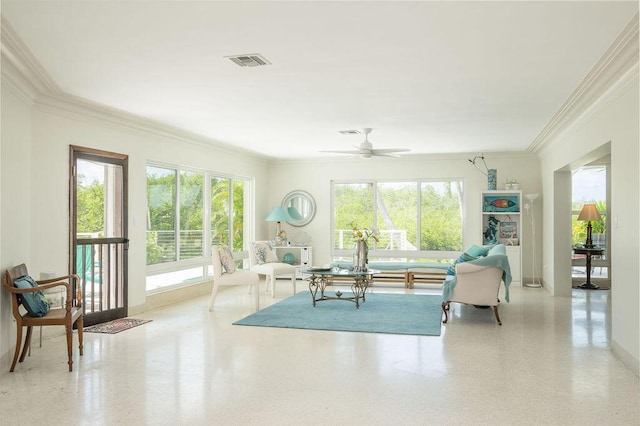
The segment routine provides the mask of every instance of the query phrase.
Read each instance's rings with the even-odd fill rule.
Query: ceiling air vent
[[[259,66],[270,65],[271,63],[259,54],[247,54],[245,55],[227,56],[226,58],[230,59],[233,62],[242,67],[255,67]]]
[[[343,135],[349,135],[360,134],[360,131],[356,130],[342,130],[338,132]]]

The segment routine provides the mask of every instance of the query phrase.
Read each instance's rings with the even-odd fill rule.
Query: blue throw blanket
[[[505,284],[505,300],[509,303],[509,286],[512,280],[508,259],[505,254],[494,254],[490,252],[487,256],[466,263],[468,263],[481,266],[497,267],[503,269],[502,278]],[[448,275],[443,283],[442,300],[444,302],[450,300],[453,289],[456,284],[456,275]]]

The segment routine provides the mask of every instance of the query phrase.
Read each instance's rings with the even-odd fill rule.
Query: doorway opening
[[[74,146],[70,146],[70,187],[70,270],[80,277],[79,297],[83,308],[85,325],[91,325],[127,316],[127,253],[128,249],[127,228],[127,191],[128,157],[124,155]]]
[[[602,219],[595,221],[591,221],[593,244],[605,250],[603,255],[592,255],[590,269],[590,279],[601,288],[609,289],[611,284],[610,273],[611,275],[610,245],[608,229],[608,221],[609,167],[606,163],[596,163],[575,169],[572,173],[572,246],[580,246],[585,244],[587,239],[587,221],[579,220],[578,217],[585,204],[594,204]],[[573,254],[571,271],[573,288],[579,286],[585,279],[587,275],[587,260],[585,255]]]

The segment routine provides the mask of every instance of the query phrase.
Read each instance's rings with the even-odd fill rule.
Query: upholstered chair
[[[216,245],[211,248],[212,254],[213,278],[213,285],[209,305],[209,311],[213,310],[216,297],[220,286],[241,285],[249,285],[249,293],[254,286],[255,310],[259,310],[260,291],[259,290],[259,275],[251,270],[235,269],[234,266],[228,265],[227,270],[223,267],[223,262],[221,258],[221,251]],[[227,255],[226,262],[233,261],[233,259],[229,260]]]
[[[293,289],[293,294],[296,294],[296,267],[286,263],[280,262],[275,254],[270,249],[270,241],[255,241],[252,245],[252,249],[249,250],[250,254],[250,267],[251,271],[265,276],[266,280],[267,290],[271,287],[272,297],[275,297],[275,285],[277,276],[285,276],[290,277]]]

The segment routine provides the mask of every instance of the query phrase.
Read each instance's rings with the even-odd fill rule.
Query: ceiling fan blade
[[[372,153],[377,154],[386,154],[404,152],[409,152],[410,150],[411,149],[401,148],[390,148],[388,149],[374,149],[373,148]]]
[[[361,153],[361,151],[359,150],[323,150],[325,151],[320,151],[318,152],[327,153],[347,154],[357,155]]]
[[[391,153],[382,153],[374,152],[370,155],[380,157],[385,157],[400,158],[400,155]]]

